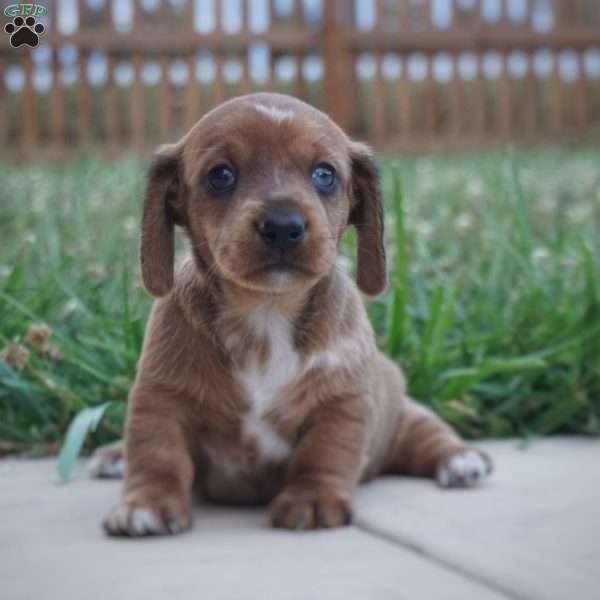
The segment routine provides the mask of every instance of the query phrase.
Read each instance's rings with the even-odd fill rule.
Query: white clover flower
[[[468,196],[473,199],[477,199],[483,196],[484,189],[484,185],[482,180],[478,178],[471,178],[467,183],[465,191]]]
[[[138,229],[138,222],[136,218],[132,216],[128,216],[123,220],[122,225],[123,235],[125,239],[134,239],[137,237]]]
[[[73,212],[73,202],[71,196],[66,196],[68,197],[65,197],[62,203],[62,212],[66,215],[68,215]]]
[[[575,170],[576,171],[574,174],[578,184],[585,188],[591,188],[597,185],[598,179],[598,173],[597,166],[589,162],[580,164]]]
[[[420,236],[425,238],[429,238],[433,235],[434,229],[435,229],[433,225],[430,221],[422,220],[418,220],[414,226],[415,232]]]
[[[427,160],[421,160],[416,166],[415,170],[418,178],[426,178],[428,179],[434,177],[436,173],[436,170],[434,165],[431,161]]]
[[[57,389],[58,387],[55,381],[51,378],[47,376],[43,375],[42,380],[44,384],[48,389],[53,390]]]
[[[454,222],[456,228],[460,230],[465,230],[470,228],[474,224],[474,220],[473,216],[469,213],[462,213],[458,215]]]
[[[536,262],[542,262],[546,260],[550,257],[550,253],[548,249],[542,246],[537,246],[539,247],[534,248],[532,252],[532,259]]]
[[[417,194],[422,195],[428,195],[435,191],[436,187],[436,180],[432,177],[427,177],[419,180],[417,184]]]
[[[447,173],[446,178],[446,184],[450,187],[455,187],[463,182],[463,174],[459,171],[454,170]]]
[[[566,214],[569,219],[574,223],[583,223],[588,220],[591,216],[591,206],[577,205],[571,207],[567,209]]]
[[[92,212],[102,212],[105,208],[106,203],[104,200],[104,198],[98,195],[93,195],[89,200],[89,207]]]
[[[62,309],[63,316],[69,316],[81,310],[82,306],[80,301],[76,298],[72,298],[65,303]]]
[[[569,268],[577,266],[579,261],[577,255],[573,254],[574,253],[570,253],[562,256],[560,261],[560,265],[565,268]]]
[[[547,214],[552,214],[557,211],[558,203],[559,199],[557,193],[549,193],[544,195],[543,199],[539,202],[539,207],[541,211]]]
[[[46,202],[46,198],[43,196],[38,194],[34,198],[32,202],[32,211],[37,214],[40,214],[46,211],[47,206]]]
[[[100,263],[90,263],[86,269],[87,273],[94,277],[98,279],[103,279],[106,277],[107,273],[106,267]]]

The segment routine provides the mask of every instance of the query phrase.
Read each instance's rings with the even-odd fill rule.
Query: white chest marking
[[[292,330],[291,324],[280,312],[265,304],[256,309],[250,318],[250,323],[257,337],[267,339],[270,345],[269,357],[265,364],[254,362],[238,373],[238,379],[246,392],[250,408],[244,419],[242,427],[245,434],[255,436],[258,441],[261,452],[264,457],[280,461],[289,455],[290,447],[277,433],[264,418],[285,386],[293,380],[300,372],[300,359],[293,345]]]

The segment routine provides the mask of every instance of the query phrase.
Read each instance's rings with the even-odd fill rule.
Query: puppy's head
[[[174,225],[181,225],[188,233],[197,265],[210,276],[219,276],[247,289],[280,294],[310,286],[330,272],[334,265],[341,236],[347,225],[354,225],[358,232],[358,286],[369,295],[380,293],[385,285],[385,257],[383,245],[382,197],[376,169],[369,148],[352,141],[323,113],[294,98],[275,94],[252,94],[226,102],[203,117],[179,143],[159,149],[149,173],[145,200],[142,233],[142,272],[145,286],[155,297],[167,294],[173,285]]]

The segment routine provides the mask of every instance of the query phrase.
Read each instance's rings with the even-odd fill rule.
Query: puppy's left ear
[[[141,243],[141,267],[144,284],[149,293],[156,297],[164,296],[172,289],[174,278],[174,224],[182,224],[182,194],[181,161],[179,147],[172,145],[159,147],[154,156],[148,172],[143,211]]]
[[[350,154],[352,173],[352,186],[353,204],[350,212],[349,223],[355,226],[358,234],[357,279],[358,286],[366,295],[375,296],[382,292],[386,285],[386,260],[384,244],[384,229],[383,198],[378,171],[372,153],[368,147],[363,144],[353,143],[351,147]]]

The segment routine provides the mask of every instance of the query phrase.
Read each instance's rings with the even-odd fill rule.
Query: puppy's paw
[[[437,468],[436,475],[436,479],[439,485],[446,488],[453,487],[471,487],[476,485],[486,479],[491,473],[493,469],[493,464],[489,456],[480,450],[472,448],[464,448],[444,459]]]
[[[87,470],[90,477],[95,478],[123,478],[125,471],[125,460],[122,458],[113,458],[109,456],[100,454],[98,455],[94,454],[87,463]]]
[[[176,534],[184,531],[191,526],[191,518],[187,512],[169,510],[165,507],[157,508],[152,508],[148,506],[132,506],[122,502],[111,511],[101,524],[107,534],[112,536],[135,537]]]
[[[290,487],[282,491],[273,501],[270,507],[270,517],[273,527],[297,530],[338,527],[350,524],[352,515],[349,501],[333,490],[322,490],[298,487]]]
[[[91,478],[123,478],[125,473],[125,467],[126,465],[124,456],[123,443],[120,441],[117,443],[102,447],[97,449],[87,463],[87,471]]]

